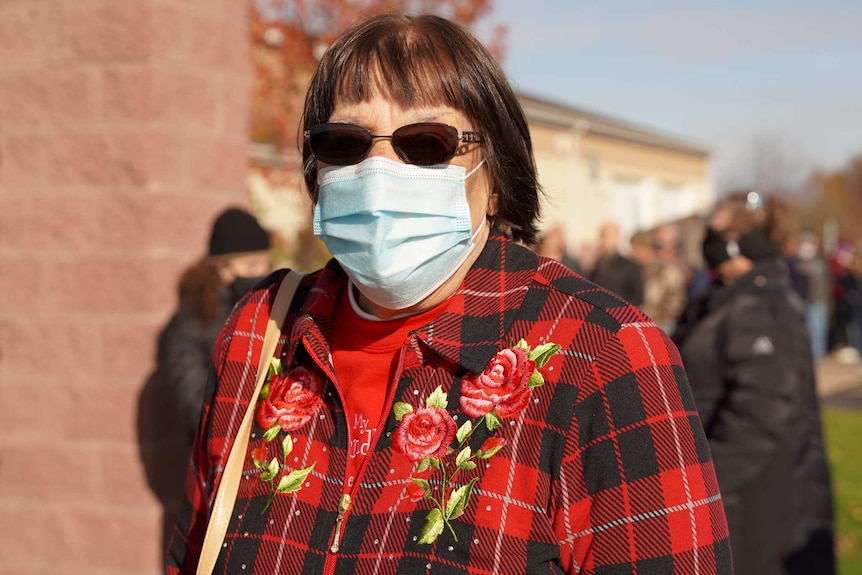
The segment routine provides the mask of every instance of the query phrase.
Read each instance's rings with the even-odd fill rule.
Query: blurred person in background
[[[159,335],[155,369],[143,386],[138,407],[138,431],[141,455],[149,486],[162,504],[165,524],[163,532],[165,546],[183,494],[183,483],[201,413],[208,377],[212,369],[212,356],[216,337],[235,304],[245,293],[270,272],[270,236],[250,213],[238,208],[230,208],[220,213],[213,221],[209,235],[207,253],[185,270],[178,281],[178,308]]]
[[[553,226],[542,235],[540,237],[533,248],[538,255],[558,261],[573,271],[579,274],[583,274],[582,268],[578,260],[569,254],[566,242],[565,230],[562,224],[558,224]]]
[[[652,233],[648,231],[643,230],[634,233],[630,239],[630,247],[629,258],[641,267],[643,279],[643,303],[638,307],[647,315],[655,321],[655,314],[659,313],[661,295],[660,276],[660,265],[658,261]]]
[[[685,277],[681,267],[675,260],[659,257],[659,249],[654,232],[642,231],[634,233],[630,241],[631,247],[630,258],[640,265],[643,271],[643,303],[640,308],[667,333],[671,333],[678,317],[686,303],[686,290]]]
[[[302,120],[305,181],[314,206],[315,231],[335,257],[323,268],[304,277],[285,319],[273,369],[261,398],[253,400],[254,377],[269,308],[287,270],[276,272],[237,307],[218,338],[213,397],[206,405],[167,564],[170,574],[195,572],[225,451],[248,404],[257,410],[235,505],[215,573],[301,573],[596,574],[616,572],[730,574],[731,568],[720,494],[679,357],[669,338],[637,309],[554,261],[525,248],[536,240],[540,192],[527,122],[516,96],[493,56],[462,27],[436,16],[381,15],[357,22],[326,50],[312,78]]]
[[[765,201],[758,193],[732,195],[719,203],[709,219],[703,246],[704,258],[717,279],[700,298],[687,307],[672,338],[678,344],[709,442],[727,514],[736,575],[831,574],[835,573],[831,484],[823,440],[814,369],[803,304],[791,286],[781,247],[790,224],[782,219],[777,200]]]
[[[175,405],[180,412],[187,441],[190,449],[199,422],[207,378],[212,365],[211,358],[216,337],[236,303],[271,271],[271,236],[248,211],[234,207],[221,212],[213,222],[206,255],[183,273],[178,284],[179,308],[159,336],[157,369],[175,395]]]
[[[858,257],[851,241],[843,239],[829,259],[832,281],[833,310],[830,331],[830,349],[835,350],[837,359],[845,363],[858,363],[860,359],[859,348],[862,344],[857,322],[862,306],[862,290],[860,284],[860,275],[854,271]]]
[[[638,307],[642,305],[644,300],[644,284],[643,271],[639,265],[619,252],[620,231],[618,225],[613,222],[606,222],[599,229],[599,254],[589,275],[589,279],[604,288],[618,295],[633,305]]]
[[[826,355],[828,346],[828,331],[830,307],[830,295],[832,290],[831,275],[828,262],[821,252],[819,238],[811,232],[804,232],[799,235],[794,248],[793,260],[797,274],[797,289],[804,302],[805,308],[806,320],[811,340],[812,355],[815,362]]]
[[[681,236],[677,224],[670,223],[659,226],[653,232],[657,260],[662,267],[663,273],[664,296],[662,298],[662,309],[657,321],[667,333],[672,333],[675,327],[676,321],[687,303],[690,286],[695,280],[693,268],[683,255],[681,251]]]

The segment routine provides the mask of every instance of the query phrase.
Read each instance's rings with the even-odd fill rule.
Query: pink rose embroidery
[[[506,439],[491,435],[475,453],[469,443],[470,437],[482,421],[491,433],[499,428],[503,418],[523,411],[529,403],[532,388],[543,385],[545,380],[536,367],[542,367],[562,347],[551,342],[532,349],[521,339],[515,346],[498,352],[480,375],[468,375],[462,379],[460,404],[463,412],[479,421],[466,420],[459,428],[447,410],[448,398],[439,386],[426,398],[425,406],[417,409],[405,402],[397,402],[392,408],[399,425],[392,437],[392,448],[417,464],[406,488],[406,496],[414,503],[429,499],[433,505],[422,528],[418,544],[432,544],[447,527],[454,538],[458,540],[450,521],[464,514],[478,477],[474,477],[459,486],[454,481],[460,475],[477,469],[477,460],[488,460],[507,445]],[[430,481],[429,473],[438,476],[434,482]]]
[[[300,490],[314,467],[314,463],[302,469],[291,469],[288,462],[288,456],[293,452],[293,439],[289,433],[308,422],[322,405],[323,401],[321,396],[323,385],[322,378],[300,365],[283,374],[280,359],[272,358],[268,370],[268,379],[261,391],[257,413],[257,421],[264,430],[263,438],[268,443],[284,432],[281,442],[280,454],[267,461],[267,445],[251,450],[251,457],[254,467],[259,473],[259,480],[270,484],[270,493],[263,511],[268,510],[276,493],[294,493]]]
[[[268,392],[265,398],[260,403],[257,413],[257,419],[263,429],[268,430],[277,424],[284,432],[289,432],[302,426],[312,417],[322,404],[321,394],[323,385],[321,377],[298,365],[286,373],[273,374],[270,379]]]
[[[471,417],[483,417],[493,409],[502,418],[517,414],[527,407],[531,395],[529,385],[536,367],[536,362],[528,357],[528,350],[522,347],[516,347],[502,350],[495,355],[481,374],[469,374],[462,379],[462,384],[460,404],[463,411]]]
[[[405,414],[401,420],[401,425],[393,432],[392,445],[395,450],[406,455],[411,461],[417,462],[429,457],[438,458],[444,456],[457,431],[456,423],[446,410],[438,407],[425,407]]]

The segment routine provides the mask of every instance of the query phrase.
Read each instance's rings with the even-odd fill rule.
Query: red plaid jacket
[[[351,506],[339,517],[350,437],[328,348],[334,304],[346,276],[335,263],[304,279],[284,326],[278,352],[287,366],[303,365],[323,378],[322,405],[306,423],[290,434],[294,442],[286,466],[299,469],[315,465],[298,492],[277,494],[267,508],[270,485],[260,480],[261,469],[248,456],[236,504],[215,572],[269,574],[552,574],[728,574],[732,572],[724,512],[708,448],[677,351],[664,333],[638,310],[553,261],[539,257],[499,235],[494,235],[443,313],[404,342],[386,421],[351,494]],[[429,545],[418,541],[432,502],[409,497],[415,465],[391,445],[398,424],[390,406],[397,401],[417,406],[439,385],[447,395],[449,412],[459,425],[469,418],[459,409],[462,376],[481,373],[497,352],[523,339],[533,347],[549,341],[563,346],[542,369],[546,384],[532,389],[528,406],[493,432],[507,444],[493,456],[455,477],[453,487],[477,480],[462,514]],[[194,573],[214,493],[229,447],[251,395],[269,306],[284,272],[278,272],[237,306],[215,346],[215,391],[205,409],[186,485],[186,496],[168,550],[167,573]],[[266,442],[257,426],[249,443],[249,452],[267,446],[267,460],[281,452],[280,441]],[[476,450],[491,433],[479,425],[469,442]],[[331,551],[338,530],[338,552]]]

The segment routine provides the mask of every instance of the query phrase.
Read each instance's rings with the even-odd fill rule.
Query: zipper
[[[339,501],[333,537],[325,560],[323,573],[333,575],[343,533],[343,527],[352,502],[350,493],[343,492]],[[309,353],[311,358],[331,381],[342,406],[346,405],[336,376],[330,362],[323,361],[314,353]],[[351,446],[351,428],[349,421],[345,421],[347,446]],[[347,484],[346,469],[345,476],[342,480],[342,487]],[[306,341],[307,350],[309,348]]]
[[[350,507],[352,501],[349,494],[346,493],[342,495],[339,503],[334,536],[330,549],[331,553],[335,554],[339,551],[343,525],[345,516]]]
[[[351,495],[356,493],[369,464],[370,453],[362,463],[359,469],[353,486],[348,493],[343,493],[339,503],[334,534],[325,563],[323,573],[333,575],[337,556],[340,550],[340,545],[343,534],[343,527],[351,505],[353,501]],[[397,391],[397,383],[403,370],[406,346],[402,346],[399,352],[398,365],[393,379],[394,385],[391,395],[388,393],[384,409],[381,413],[381,419],[377,427],[377,431],[371,444],[376,446],[388,420]],[[347,425],[348,445],[350,440],[350,425]],[[336,390],[344,405],[339,388],[336,384]],[[342,485],[346,485],[346,476]]]

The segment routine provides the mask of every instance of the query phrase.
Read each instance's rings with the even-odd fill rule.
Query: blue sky
[[[746,185],[751,177],[753,158],[760,141],[780,155],[797,177],[816,166],[828,169],[840,168],[853,154],[862,154],[862,0],[494,0],[494,11],[486,21],[508,25],[507,50],[503,66],[516,89],[532,95],[602,113],[700,143],[713,150],[718,186]]]

